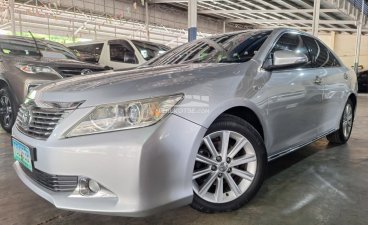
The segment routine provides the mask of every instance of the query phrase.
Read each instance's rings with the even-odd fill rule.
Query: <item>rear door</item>
[[[360,72],[358,75],[358,88],[359,92],[368,92],[368,71],[363,71],[365,72]]]
[[[323,91],[320,85],[315,83],[316,76],[310,64],[296,68],[286,68],[272,71],[266,84],[265,89],[268,96],[268,115],[270,128],[272,132],[271,138],[268,142],[270,146],[266,146],[271,150],[272,155],[307,142],[312,140],[318,135],[317,118],[321,111],[320,105]],[[289,50],[304,53],[311,59],[302,39],[299,34],[291,33],[285,33],[278,39],[269,56],[272,60],[272,55],[275,51],[282,50]]]
[[[349,92],[347,80],[348,77],[346,73],[348,72],[347,68],[343,67],[333,53],[320,41],[312,37],[306,36],[302,36],[302,37],[308,48],[312,58],[312,62],[315,73],[320,79],[321,83],[320,84],[323,89],[322,101],[320,113],[317,118],[317,124],[320,135],[330,132],[338,127],[342,112]]]

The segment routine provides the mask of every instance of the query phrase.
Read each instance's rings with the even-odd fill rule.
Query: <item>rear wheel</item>
[[[238,117],[230,115],[224,115],[216,121],[208,130],[197,153],[192,179],[193,185],[194,197],[192,207],[203,212],[220,212],[231,211],[239,208],[249,201],[258,191],[263,181],[263,177],[266,165],[266,152],[262,138],[256,130],[250,124]]]
[[[327,140],[328,139],[330,143],[337,144],[344,144],[349,140],[351,133],[353,125],[354,119],[354,106],[351,100],[349,99],[346,104],[344,110],[342,117],[340,121],[340,129],[331,134],[327,136]]]
[[[4,87],[0,89],[0,122],[1,126],[6,132],[10,133],[13,125],[14,125],[16,118],[16,109],[15,104],[8,88]]]

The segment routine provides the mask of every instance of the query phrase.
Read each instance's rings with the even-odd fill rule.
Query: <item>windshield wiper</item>
[[[43,56],[39,47],[38,46],[37,41],[31,31],[29,31],[29,32],[31,36],[34,41],[36,49],[38,52],[41,58]]]

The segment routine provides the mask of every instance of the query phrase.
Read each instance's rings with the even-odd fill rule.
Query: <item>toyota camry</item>
[[[269,162],[323,137],[335,144],[347,143],[352,130],[357,99],[357,76],[320,40],[304,32],[287,29],[271,30],[244,31],[217,35],[188,43],[173,49],[134,70],[60,80],[34,89],[21,107],[13,131],[14,167],[21,180],[33,191],[59,208],[94,213],[128,216],[143,216],[164,210],[190,204],[194,208],[203,212],[223,212],[237,209],[252,199],[260,188]]]

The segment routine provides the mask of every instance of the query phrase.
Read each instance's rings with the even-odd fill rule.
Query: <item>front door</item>
[[[312,140],[317,137],[319,132],[317,124],[317,118],[321,112],[321,104],[323,91],[323,87],[319,82],[319,77],[316,77],[310,64],[297,68],[290,68],[275,70],[269,73],[265,88],[268,96],[268,118],[269,124],[272,134],[267,147],[270,151],[270,155],[276,154]],[[274,52],[280,50],[288,50],[301,52],[310,57],[309,53],[304,44],[299,34],[291,33],[284,33],[278,40],[270,53],[270,58]]]

